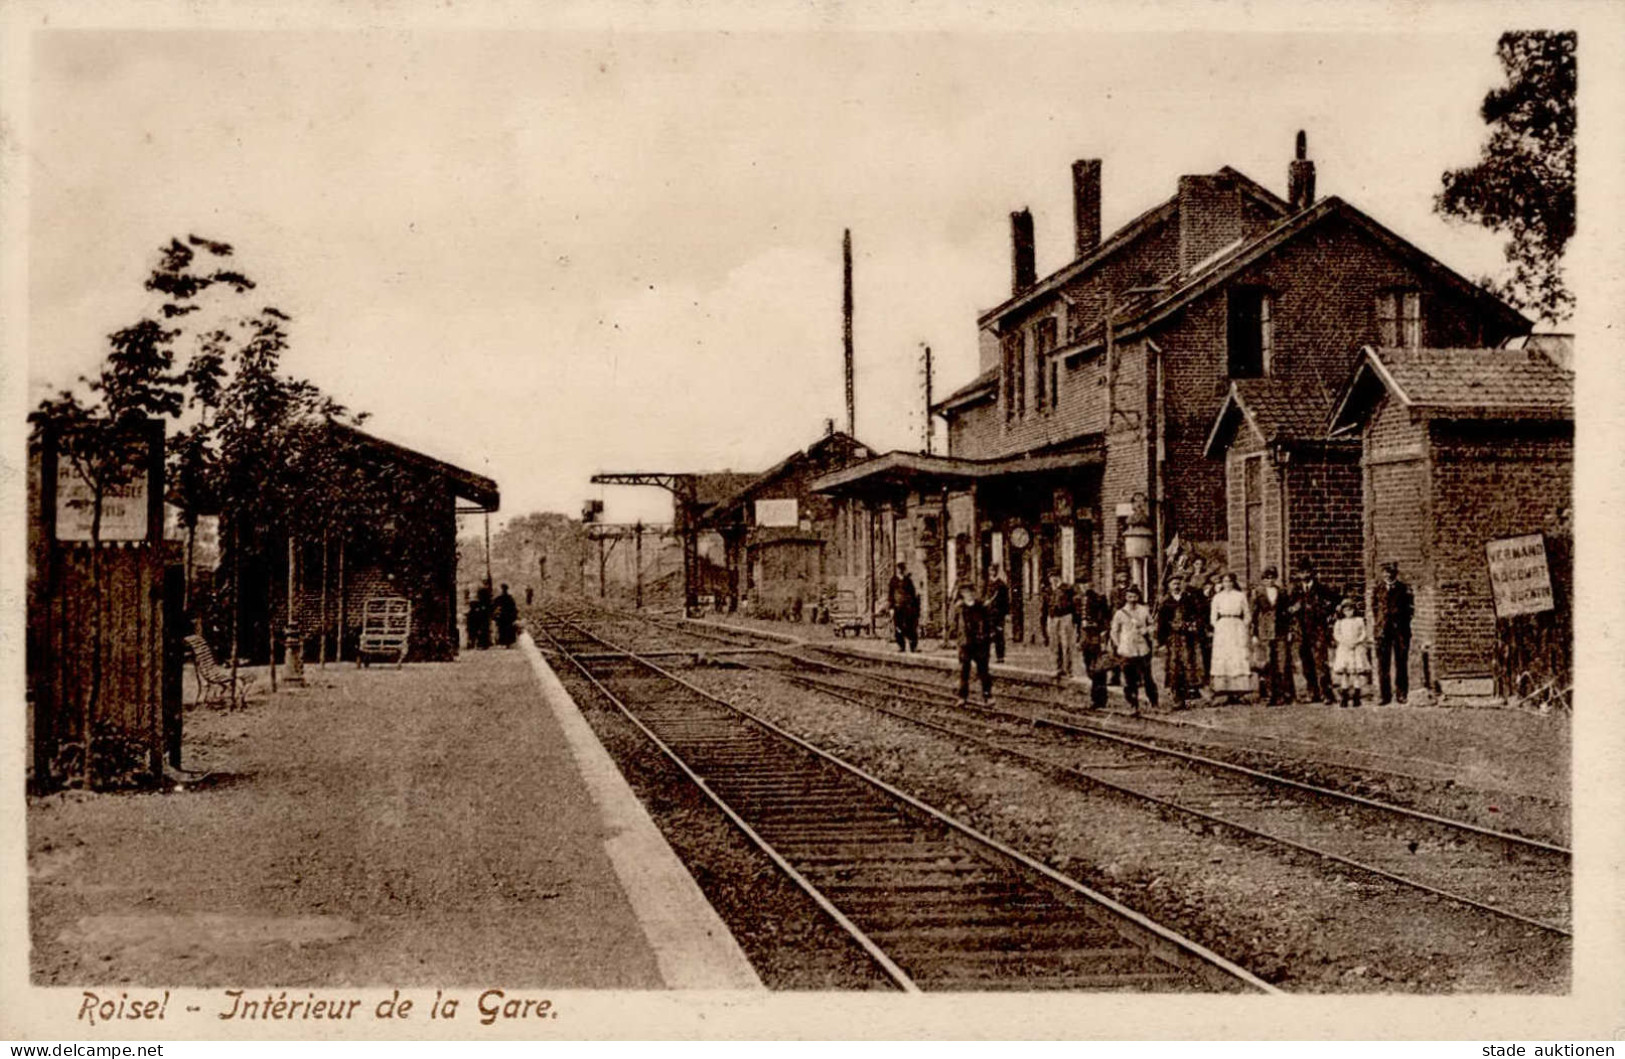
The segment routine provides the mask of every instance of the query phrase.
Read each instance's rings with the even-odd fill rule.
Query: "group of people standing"
[[[1320,583],[1311,564],[1299,566],[1294,586],[1281,585],[1276,568],[1266,568],[1251,592],[1243,591],[1235,573],[1207,574],[1203,560],[1196,559],[1189,574],[1175,571],[1166,578],[1167,593],[1153,609],[1124,571],[1117,574],[1109,597],[1086,584],[1067,584],[1059,572],[1051,572],[1041,596],[1042,636],[1053,652],[1057,681],[1072,676],[1079,661],[1090,682],[1092,705],[1105,707],[1109,685],[1120,685],[1129,706],[1137,712],[1142,693],[1151,706],[1158,706],[1159,690],[1150,665],[1157,649],[1164,650],[1164,682],[1176,710],[1199,698],[1235,702],[1255,693],[1261,703],[1277,707],[1297,700],[1294,661],[1304,677],[1304,700],[1356,707],[1374,668],[1379,678],[1380,704],[1407,701],[1408,659],[1414,600],[1393,563],[1385,564],[1381,582],[1375,587],[1372,622],[1361,615],[1361,602]],[[1004,661],[1004,624],[1010,609],[1010,591],[997,565],[993,566],[983,593],[967,582],[959,585],[947,632],[959,647],[959,699],[968,698],[971,671],[975,668],[985,701],[991,701],[990,653]],[[894,624],[899,650],[918,650],[919,595],[902,565],[891,583]]]
[[[492,626],[495,625],[497,645],[510,648],[517,641],[518,625],[518,612],[516,600],[510,595],[508,585],[502,583],[500,593],[493,598],[490,582],[484,582],[472,597],[465,591],[466,646],[470,649],[489,649],[492,645]]]

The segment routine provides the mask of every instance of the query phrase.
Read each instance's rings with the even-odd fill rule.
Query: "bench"
[[[230,670],[220,665],[206,639],[200,633],[185,636],[184,641],[192,656],[198,688],[198,703],[209,703],[224,699],[230,707],[241,707],[253,678],[240,675],[234,677]]]
[[[363,606],[363,619],[358,650],[357,666],[367,666],[372,656],[394,656],[396,667],[400,668],[408,652],[411,628],[411,604],[409,600],[397,597],[375,597],[366,600]]]

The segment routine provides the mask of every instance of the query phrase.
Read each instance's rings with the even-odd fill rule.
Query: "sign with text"
[[[139,469],[129,481],[108,487],[103,494],[99,537],[103,541],[141,541],[148,537],[148,475]],[[92,485],[65,457],[57,465],[56,510],[56,538],[62,541],[92,541],[95,496]]]
[[[786,527],[793,528],[799,526],[798,505],[795,497],[785,499],[759,499],[755,501],[755,524],[760,527]]]
[[[1486,550],[1496,615],[1500,618],[1551,611],[1555,606],[1543,536],[1539,533],[1524,536],[1488,541]]]

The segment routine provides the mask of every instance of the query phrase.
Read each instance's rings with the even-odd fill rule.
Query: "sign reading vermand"
[[[102,541],[144,541],[148,534],[148,475],[137,471],[131,481],[108,487],[102,499],[100,537]],[[58,462],[56,500],[56,538],[63,541],[91,541],[94,512],[94,492],[90,484],[65,457]]]
[[[1540,533],[1525,536],[1488,541],[1486,551],[1496,614],[1501,618],[1547,611],[1554,609],[1554,600],[1543,537]]]
[[[795,498],[783,499],[759,499],[755,501],[755,522],[758,527],[788,527],[793,528],[799,526],[798,504]]]

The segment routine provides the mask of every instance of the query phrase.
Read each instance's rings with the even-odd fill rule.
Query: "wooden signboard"
[[[99,538],[105,542],[146,540],[148,536],[148,519],[150,504],[150,468],[141,466],[128,482],[111,485],[104,491]],[[89,542],[93,539],[94,493],[91,484],[68,459],[61,459],[57,462],[55,528],[57,541]]]
[[[1503,619],[1518,615],[1539,613],[1554,610],[1554,597],[1543,536],[1538,534],[1487,541],[1486,551],[1496,616]]]

